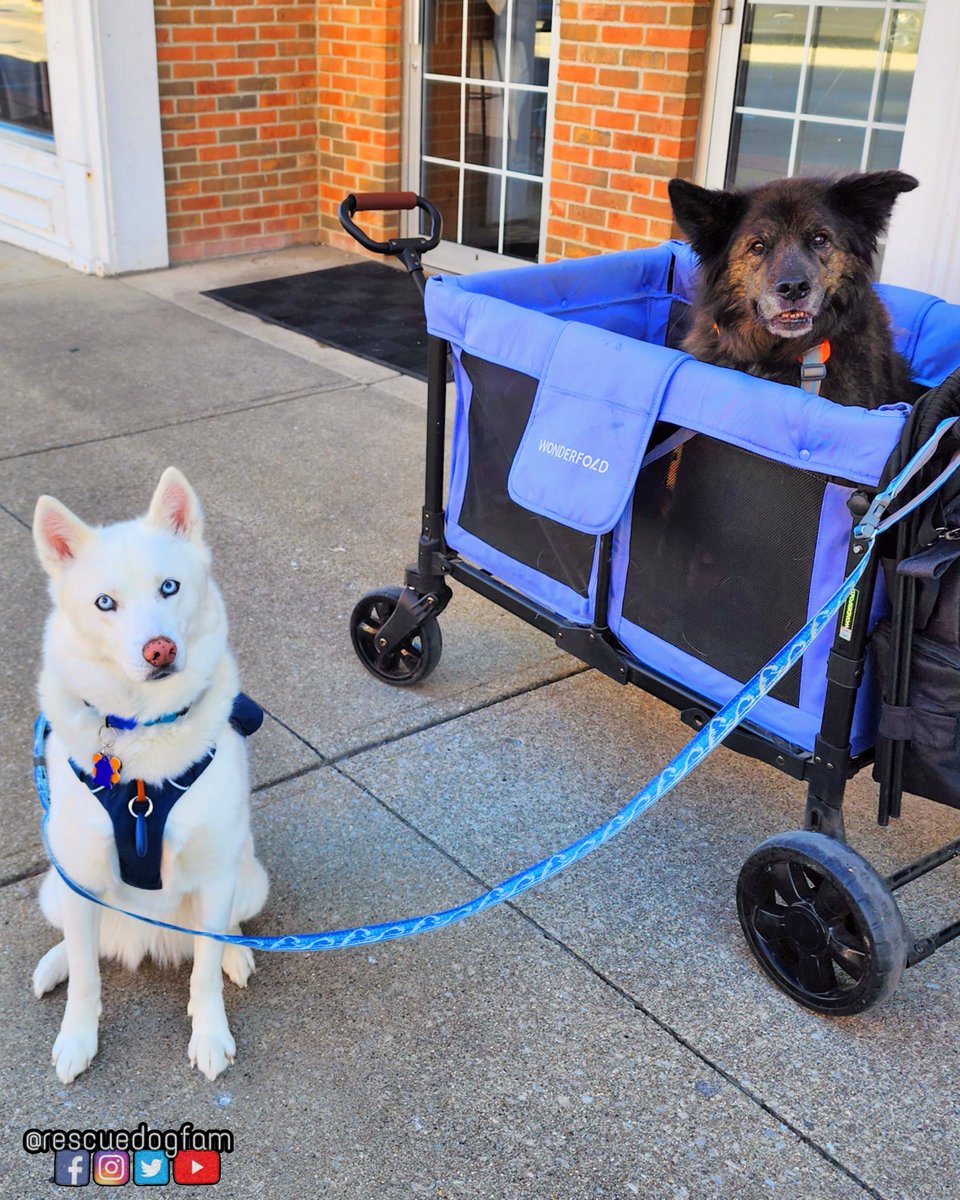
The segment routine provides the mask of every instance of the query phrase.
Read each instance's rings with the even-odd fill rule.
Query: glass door
[[[924,0],[791,0],[746,0],[739,29],[732,22],[723,27],[715,76],[717,84],[705,175],[710,186],[747,186],[790,175],[832,175],[851,171],[895,168],[899,165],[925,10]],[[733,4],[723,6],[732,16]]]
[[[423,0],[419,27],[421,75],[418,88],[419,118],[411,148],[418,191],[435,203],[443,214],[445,239],[431,261],[452,270],[467,271],[515,261],[538,262],[540,255],[551,73],[554,56],[553,0]]]

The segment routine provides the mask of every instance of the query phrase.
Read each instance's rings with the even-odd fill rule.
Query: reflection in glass
[[[897,9],[892,13],[878,94],[876,120],[884,122],[905,124],[915,69],[923,17],[921,12]]]
[[[511,88],[510,97],[509,135],[507,165],[509,170],[532,175],[542,175],[544,162],[547,97],[545,93]]]
[[[5,125],[44,136],[51,136],[53,128],[47,65],[46,36],[42,1],[38,0],[5,0],[0,9],[0,127]]]
[[[499,230],[501,178],[499,174],[466,170],[464,174],[463,221],[460,238],[462,243],[481,249],[499,252]]]
[[[863,120],[868,118],[874,78],[876,71],[885,11],[881,8],[824,7],[816,12],[814,36],[803,111],[812,115],[841,117]]]
[[[792,128],[792,122],[789,118],[736,114],[732,125],[726,187],[753,186],[780,178],[788,173]]]
[[[542,192],[542,183],[508,178],[507,183],[503,253],[535,262],[538,258]]]
[[[461,107],[461,84],[426,80],[425,85],[422,138],[424,155],[457,161],[460,157]]]
[[[423,161],[421,169],[421,194],[431,200],[440,211],[443,219],[444,236],[450,240],[456,240],[458,228],[459,188],[459,168]],[[429,226],[429,217],[421,212],[421,234],[427,234]]]
[[[468,83],[466,87],[467,111],[465,138],[465,162],[492,167],[500,167],[502,162],[503,110],[504,89],[500,87],[487,87]]]
[[[865,132],[863,128],[811,122],[801,122],[795,169],[795,175],[832,175],[858,169],[863,151]]]
[[[870,171],[878,170],[895,169],[899,168],[903,138],[903,131],[875,130],[872,134],[866,169]]]
[[[424,50],[424,69],[426,73],[459,76],[461,72],[463,39],[463,6],[460,0],[423,0],[422,35]]]
[[[737,106],[794,112],[796,105],[807,20],[809,9],[798,5],[775,7],[754,5],[749,7],[745,16],[740,69],[738,76],[736,102]]]

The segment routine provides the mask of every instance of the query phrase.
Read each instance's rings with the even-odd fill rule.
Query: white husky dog
[[[249,784],[242,724],[251,733],[260,710],[238,692],[237,670],[228,648],[223,602],[210,574],[200,504],[182,473],[170,467],[162,475],[146,517],[101,528],[91,528],[51,496],[40,497],[35,510],[34,537],[41,562],[49,575],[53,610],[46,625],[40,699],[51,729],[46,744],[51,799],[48,832],[53,853],[71,879],[111,904],[190,928],[239,933],[241,922],[261,911],[268,891],[267,875],[255,856],[249,822]],[[97,1050],[101,1007],[99,957],[114,958],[134,970],[147,953],[160,964],[175,965],[193,956],[188,1013],[193,1019],[188,1059],[213,1081],[236,1056],[225,1012],[221,970],[243,988],[255,967],[250,949],[167,931],[105,909],[71,891],[52,867],[39,890],[42,912],[64,936],[37,964],[32,983],[38,998],[68,979],[66,1008],[52,1056],[60,1080],[67,1084],[88,1067]]]

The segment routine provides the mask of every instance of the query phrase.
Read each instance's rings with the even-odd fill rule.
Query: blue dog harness
[[[215,756],[215,746],[177,777],[147,786],[140,779],[111,783],[96,774],[88,774],[71,758],[70,765],[78,778],[96,797],[111,819],[118,856],[121,878],[128,885],[145,890],[162,889],[160,866],[163,835],[167,819],[174,806],[204,772]],[[231,726],[244,737],[249,737],[259,729],[264,717],[263,710],[249,697],[241,693],[235,697],[229,720]],[[109,728],[130,730],[139,724],[134,720],[110,716],[104,720]],[[142,723],[148,725],[168,723],[183,713]]]

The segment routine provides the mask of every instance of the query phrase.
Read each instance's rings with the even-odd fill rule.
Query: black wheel
[[[435,617],[428,617],[396,646],[391,649],[381,648],[377,643],[379,631],[395,610],[403,590],[399,587],[386,587],[366,594],[356,605],[350,619],[351,640],[361,663],[378,679],[393,686],[411,686],[424,680],[437,667],[442,651],[442,637],[439,623]]]
[[[860,1012],[887,999],[895,989],[907,958],[907,935],[901,915],[890,888],[865,859],[843,843],[818,832],[798,831],[769,838],[750,855],[740,873],[737,889],[738,914],[746,939],[761,966],[778,987],[804,1006],[827,1015],[846,1015]]]

